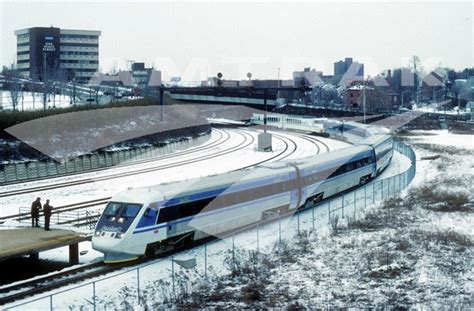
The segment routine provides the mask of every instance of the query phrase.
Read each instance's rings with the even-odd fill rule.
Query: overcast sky
[[[244,79],[247,72],[251,70],[254,78],[277,78],[279,70],[281,78],[290,78],[293,70],[308,66],[315,67],[327,74],[333,74],[333,62],[348,56],[365,63],[366,74],[373,75],[385,69],[406,65],[411,55],[418,55],[426,68],[442,65],[459,69],[473,66],[474,61],[473,24],[473,2],[339,2],[239,2],[194,2],[82,1],[12,1],[0,0],[0,27],[1,39],[0,60],[3,65],[8,64],[15,60],[16,48],[15,30],[37,26],[53,26],[63,28],[101,30],[100,47],[100,66],[102,70],[109,70],[113,67],[126,68],[128,60],[143,61],[162,70],[165,80],[172,76],[182,76],[184,80],[200,80],[221,71],[225,78]]]

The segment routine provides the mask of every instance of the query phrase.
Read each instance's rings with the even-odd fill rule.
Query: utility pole
[[[366,82],[364,78],[363,91],[363,121],[365,125],[366,123],[366,84],[365,86]]]
[[[164,101],[163,103],[164,97],[164,90],[162,86],[160,86],[160,91],[159,89],[160,95],[160,122],[164,122]]]
[[[418,60],[416,56],[413,56],[414,71],[415,85],[416,101],[416,105],[418,108],[419,104],[419,84],[418,80],[419,78],[417,74],[417,64]]]

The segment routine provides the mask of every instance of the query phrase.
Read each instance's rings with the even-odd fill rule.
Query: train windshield
[[[107,206],[104,212],[104,215],[107,216],[116,216],[119,210],[121,209],[122,205],[121,203],[110,202]]]
[[[123,209],[121,213],[121,216],[126,217],[130,217],[134,218],[137,215],[141,208],[141,205],[135,204],[126,204]]]
[[[109,202],[104,211],[102,216],[99,220],[97,227],[97,231],[105,230],[106,229],[110,231],[121,232],[125,232],[130,226],[140,211],[143,205],[138,204],[118,202]]]

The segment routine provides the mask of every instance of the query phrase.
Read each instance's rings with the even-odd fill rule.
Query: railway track
[[[74,279],[78,280],[86,274],[92,276],[95,274],[100,275],[99,272],[104,273],[105,264],[102,262],[96,262],[84,265],[77,268],[68,270],[37,278],[33,280],[17,283],[13,285],[0,286],[0,305],[3,305],[38,294],[42,293],[49,290],[52,290],[64,285],[66,279],[72,282]]]
[[[17,195],[33,193],[39,191],[43,191],[67,187],[85,184],[100,181],[108,180],[140,174],[152,172],[160,170],[188,164],[210,159],[220,156],[228,154],[247,147],[255,141],[254,137],[238,130],[233,130],[238,134],[244,138],[243,142],[229,149],[212,153],[198,159],[189,159],[178,162],[134,170],[114,174],[92,178],[87,178],[78,180],[62,182],[48,185],[38,186],[17,190],[12,190],[0,192],[0,197],[7,197]],[[277,135],[274,135],[286,144],[285,139],[290,140],[295,145],[294,140]],[[267,161],[274,160],[277,156],[248,166],[246,167],[250,167]],[[224,143],[231,138],[227,131],[227,136],[223,141],[218,144],[219,145]],[[205,149],[213,148],[217,146],[216,144],[212,144]],[[195,152],[203,151],[201,149]],[[176,158],[181,155],[175,155]],[[249,141],[248,137],[250,137],[250,143]]]
[[[144,173],[169,168],[200,161],[224,155],[245,148],[254,143],[255,139],[252,135],[247,134],[237,131],[243,138],[242,142],[232,148],[205,156],[198,159],[193,159],[155,167],[140,170],[138,173]],[[99,178],[76,181],[25,189],[1,194],[0,196],[10,196],[48,190],[77,185],[103,180],[112,179],[136,174],[136,171],[132,171]],[[238,169],[245,169],[266,162],[280,160],[288,157],[296,151],[297,145],[295,141],[290,138],[286,138],[279,135],[275,135],[275,138],[279,139],[285,146],[282,151],[275,155],[262,161],[240,168]],[[81,209],[104,205],[111,197],[105,197],[103,198],[56,207],[52,214]],[[0,217],[0,221],[4,221],[10,219],[26,220],[30,217],[29,213],[23,213]],[[292,149],[288,154],[284,155],[290,147],[287,141],[290,141],[292,145]],[[89,219],[83,219],[84,223],[88,223]]]
[[[156,260],[161,260],[175,254],[198,246],[217,239],[224,239],[231,236],[257,227],[263,225],[274,222],[278,219],[283,219],[291,217],[312,207],[308,205],[302,207],[295,211],[289,211],[276,217],[272,217],[250,225],[234,230],[228,232],[219,238],[211,237],[191,243],[183,247],[172,250],[147,258],[142,258],[135,261],[113,265],[107,265],[102,262],[97,262],[86,264],[74,269],[60,272],[35,279],[19,283],[13,285],[0,287],[0,306],[37,295],[63,287],[85,281],[127,268],[131,268],[135,269],[135,266],[152,264]],[[314,205],[323,205],[331,197],[320,202]]]
[[[78,175],[103,171],[116,168],[127,167],[158,161],[199,152],[203,150],[208,149],[213,146],[221,144],[228,140],[228,138],[224,141],[220,142],[223,138],[223,134],[220,130],[216,133],[220,136],[218,138],[207,142],[194,148],[188,149],[150,158],[142,159],[135,159],[128,162],[118,164],[114,166],[103,167],[91,169],[84,171],[73,172],[67,173],[63,173],[50,176],[36,177],[25,180],[20,180],[8,182],[2,182],[0,185],[2,187],[11,186],[31,182],[52,179],[57,178],[68,177]]]
[[[77,268],[47,276],[9,286],[0,287],[0,306],[62,287],[80,282],[126,268],[154,260],[191,248],[208,241],[208,240],[193,243],[183,248],[161,254],[155,257],[118,265],[109,266],[99,262],[88,264]],[[248,166],[249,167],[274,160],[280,160],[290,157],[297,149],[297,144],[293,139],[276,134],[275,138],[279,139],[284,143],[285,147],[282,151],[272,157]],[[99,199],[80,203],[84,205],[97,203],[104,204],[102,200],[106,200],[110,198]],[[249,229],[256,225],[250,225],[234,231],[228,234],[235,234]],[[294,214],[291,212],[281,217],[289,217]],[[274,219],[267,219],[262,224],[274,221]],[[74,204],[62,208],[75,208]],[[317,142],[325,144],[316,139],[311,141],[315,143]],[[318,154],[320,150],[318,145]]]
[[[33,193],[39,191],[43,191],[67,187],[85,184],[100,181],[108,180],[140,174],[147,173],[178,166],[197,162],[234,152],[247,147],[254,142],[254,137],[250,135],[242,133],[241,131],[234,131],[243,138],[243,141],[229,149],[208,154],[198,159],[188,159],[173,163],[144,168],[123,172],[92,178],[87,178],[78,180],[62,182],[53,184],[32,187],[24,189],[4,191],[0,193],[0,197],[7,197],[16,195]],[[230,139],[230,134],[226,132],[228,136],[222,143]],[[248,136],[250,136],[250,143],[249,140]],[[212,148],[216,147],[215,144]],[[211,149],[210,147],[205,149]]]

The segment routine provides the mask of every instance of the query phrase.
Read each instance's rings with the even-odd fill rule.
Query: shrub
[[[265,286],[261,281],[257,280],[252,280],[246,285],[242,287],[241,291],[241,295],[243,302],[247,304],[252,303],[258,301],[262,298],[262,291],[265,287]]]
[[[427,243],[431,242],[440,243],[446,245],[454,244],[463,247],[470,247],[474,246],[474,242],[467,236],[461,233],[448,229],[449,230],[442,231],[438,230],[438,231],[413,230],[411,234],[413,238],[417,239],[419,241]]]
[[[444,190],[440,190],[433,186],[423,186],[410,190],[407,201],[413,204],[421,204],[422,207],[433,210],[446,212],[465,211],[469,211],[470,209],[468,205],[469,201],[469,197],[467,193],[463,192],[453,192]]]
[[[274,245],[273,249],[274,253],[278,256],[280,262],[285,263],[294,263],[298,260],[297,259],[293,246],[292,248],[289,243],[285,240],[280,241],[282,242],[276,242]]]
[[[243,277],[252,279],[256,279],[268,276],[271,269],[274,268],[274,264],[267,256],[256,251],[250,250],[249,251],[237,249],[233,251],[235,252],[229,251],[228,252],[224,259],[224,265],[231,273],[231,277]]]

